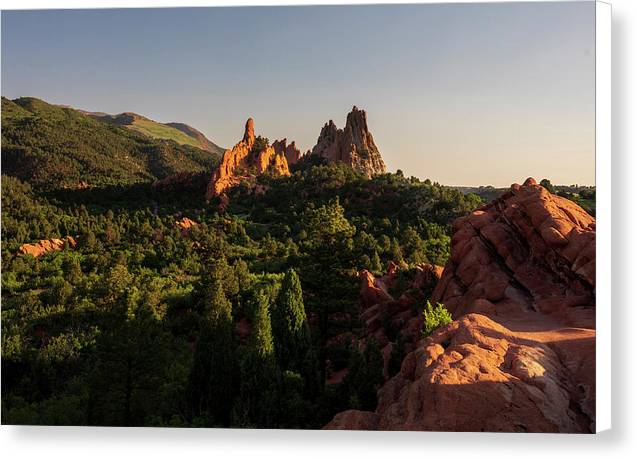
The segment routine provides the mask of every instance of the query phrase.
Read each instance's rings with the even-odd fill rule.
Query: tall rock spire
[[[342,162],[369,177],[386,172],[386,167],[379,151],[368,128],[366,112],[354,106],[347,116],[346,124],[344,129],[338,129],[331,119],[322,129],[316,144],[311,153],[322,157],[331,162]]]
[[[254,128],[254,121],[251,117],[246,121],[243,139],[245,142],[251,145],[253,144],[255,139]]]

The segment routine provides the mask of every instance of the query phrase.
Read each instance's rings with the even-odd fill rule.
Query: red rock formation
[[[372,273],[366,270],[362,270],[359,274],[359,278],[361,279],[361,288],[360,292],[361,302],[363,306],[370,307],[380,303],[384,303],[393,300],[392,296],[387,292],[386,280],[381,278],[376,279]]]
[[[476,312],[475,300],[487,300],[495,305],[493,313],[511,315],[522,310],[531,310],[559,315],[588,327],[593,327],[595,286],[595,219],[573,202],[550,193],[529,178],[523,186],[515,184],[500,198],[455,222],[450,259],[440,282],[433,293],[433,301],[443,301],[455,318],[467,312]]]
[[[595,220],[573,203],[552,195],[529,178],[523,186],[515,185],[500,198],[455,222],[450,259],[432,295],[433,299],[447,305],[456,320],[419,342],[403,361],[401,371],[379,390],[379,403],[375,412],[346,411],[337,415],[325,428],[356,428],[398,430],[548,432],[593,432],[595,419]]]
[[[250,179],[269,170],[276,175],[290,175],[285,154],[276,152],[273,146],[266,146],[255,151],[255,143],[254,124],[253,119],[249,118],[246,123],[243,139],[230,150],[225,151],[219,168],[215,170],[209,183],[206,194],[206,201],[222,194],[228,189],[238,185],[241,181]]]
[[[181,235],[185,237],[186,236],[188,235],[191,228],[198,226],[198,223],[186,217],[183,217],[182,219],[175,222],[175,224],[179,227],[181,231]]]
[[[410,342],[419,336],[422,325],[422,320],[414,305],[423,301],[422,295],[426,292],[430,292],[440,278],[442,271],[442,267],[429,264],[422,264],[415,268],[410,282],[401,293],[399,298],[395,299],[388,291],[395,286],[397,274],[401,271],[398,266],[391,263],[386,274],[377,279],[365,269],[358,274],[361,279],[360,301],[363,309],[360,315],[361,320],[365,323],[365,336],[374,336],[383,348],[391,344],[387,332],[393,335],[400,334]]]
[[[288,165],[292,165],[297,163],[301,157],[300,149],[297,148],[295,143],[293,140],[288,146],[287,139],[283,138],[285,139],[275,141],[272,145],[277,153],[283,153],[287,161]]]
[[[47,240],[40,240],[39,242],[32,244],[23,244],[18,250],[18,254],[22,255],[29,254],[37,258],[38,257],[53,251],[61,251],[66,247],[75,248],[77,244],[76,240],[72,236],[68,236],[61,239],[55,238]]]
[[[318,140],[311,153],[322,157],[331,162],[342,162],[369,177],[376,174],[385,173],[386,168],[379,151],[368,128],[366,116],[366,112],[354,106],[352,111],[348,114],[346,124],[343,130],[337,128],[332,120],[325,124],[320,133]]]
[[[395,340],[400,335],[405,350],[412,351],[415,343],[420,337],[422,326],[422,320],[416,306],[423,301],[423,294],[430,291],[439,279],[443,267],[427,264],[420,265],[410,272],[411,278],[409,282],[396,300],[388,291],[396,286],[396,278],[401,269],[395,263],[390,263],[386,274],[377,278],[367,270],[363,270],[358,274],[361,281],[360,294],[361,313],[360,318],[365,325],[362,335],[356,337],[348,332],[330,338],[325,347],[348,345],[364,347],[368,339],[373,338],[379,343],[383,357],[385,378],[389,377],[388,366]],[[333,372],[327,371],[326,384],[334,384],[341,381],[344,373],[340,370]],[[335,315],[330,315],[330,323],[337,322]]]

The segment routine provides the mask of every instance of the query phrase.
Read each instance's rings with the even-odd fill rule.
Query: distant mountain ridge
[[[125,112],[115,115],[99,112],[92,112],[75,109],[79,112],[104,122],[114,124],[140,133],[154,139],[165,140],[172,140],[182,145],[190,145],[219,155],[223,154],[224,150],[206,137],[203,133],[189,125],[177,122],[163,123],[156,121],[139,114],[131,112]]]
[[[220,155],[189,144],[182,144],[172,139],[155,138],[119,124],[113,120],[105,122],[98,116],[89,116],[74,109],[51,104],[36,98],[24,97],[12,100],[2,97],[2,172],[44,189],[69,188],[82,188],[109,185],[123,185],[144,182],[153,182],[175,174],[208,172],[217,166]],[[121,122],[138,121],[144,117],[128,113],[118,118]],[[171,127],[165,127],[186,137],[181,131]]]

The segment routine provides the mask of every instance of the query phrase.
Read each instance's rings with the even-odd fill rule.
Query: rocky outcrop
[[[82,190],[91,188],[91,185],[84,181],[80,181],[72,185],[64,185],[63,188],[65,189]]]
[[[595,278],[595,219],[573,202],[550,193],[529,178],[522,186],[514,184],[508,192],[488,205],[455,222],[450,259],[440,282],[433,293],[433,300],[443,302],[456,318],[466,312],[476,312],[475,300],[486,300],[493,305],[491,314],[513,316],[521,311],[535,311],[559,316],[568,322],[589,327],[594,326]]]
[[[277,153],[283,153],[287,161],[288,165],[292,165],[297,163],[301,157],[301,151],[297,147],[294,140],[288,146],[286,137],[281,140],[276,140],[272,145],[274,149]]]
[[[19,247],[18,252],[19,255],[24,255],[28,254],[37,258],[47,253],[55,251],[60,251],[67,247],[75,248],[77,244],[76,240],[71,236],[67,236],[64,238],[56,238],[45,240],[40,240],[39,242],[31,244],[24,244]]]
[[[190,229],[198,226],[198,223],[194,221],[187,217],[183,217],[182,219],[175,222],[176,226],[180,229],[180,232],[183,237],[187,237],[190,232]]]
[[[276,175],[290,175],[286,158],[283,152],[277,152],[273,146],[257,143],[254,131],[254,120],[250,117],[246,122],[243,139],[231,149],[224,152],[220,166],[215,170],[206,190],[206,201],[221,195],[226,191],[244,181],[251,181],[258,175],[268,171]]]
[[[414,350],[405,356],[399,373],[388,381],[378,392],[379,402],[375,412],[346,411],[337,415],[325,428],[355,428],[401,430],[544,432],[594,432],[595,417],[595,220],[575,204],[551,194],[529,178],[523,185],[514,185],[503,196],[455,222],[450,258],[431,298],[445,304],[456,320],[418,342]]]
[[[386,172],[386,167],[370,132],[367,123],[366,112],[354,106],[352,111],[348,114],[345,129],[338,129],[332,120],[325,124],[320,133],[317,143],[310,153],[326,159],[330,162],[341,162],[364,174],[368,177]]]
[[[512,332],[484,315],[468,314],[437,331],[404,359],[400,373],[387,382],[380,390],[378,408],[374,413],[351,410],[338,414],[326,428],[357,428],[391,430],[534,432],[589,432],[591,418],[572,401],[585,389],[579,389],[573,377],[577,372],[577,364],[590,365],[594,357],[594,330],[574,330],[572,338],[582,342],[569,350],[571,354],[579,355],[579,359],[564,363],[565,353],[552,347],[541,339]]]
[[[425,296],[431,292],[442,274],[442,267],[424,263],[409,270],[390,262],[386,274],[376,278],[370,271],[363,270],[359,273],[360,285],[360,319],[365,328],[356,336],[349,331],[330,338],[325,347],[353,347],[364,348],[371,338],[379,344],[384,362],[384,378],[389,379],[389,363],[396,344],[400,339],[401,353],[413,350],[415,343],[419,340],[422,327],[422,319],[419,312],[420,306]],[[347,373],[347,369],[334,368],[329,361],[325,384],[335,384],[340,382]],[[330,323],[338,323],[334,314],[330,316]],[[397,280],[399,276],[403,277],[401,281]],[[343,322],[349,322],[349,318]]]
[[[422,326],[422,320],[417,307],[424,299],[425,293],[431,291],[441,277],[442,267],[424,263],[407,272],[391,262],[385,275],[377,278],[365,269],[358,274],[361,281],[360,298],[362,310],[360,317],[365,325],[365,336],[373,336],[379,343],[381,347],[390,346],[386,353],[391,351],[392,342],[399,334],[410,343],[418,337]],[[397,288],[397,277],[399,273],[409,279],[401,291]],[[396,299],[390,294],[390,290],[394,291]]]

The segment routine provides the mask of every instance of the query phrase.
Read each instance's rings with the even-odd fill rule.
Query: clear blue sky
[[[33,96],[83,109],[113,113],[133,111],[163,122],[176,121],[192,124],[221,146],[229,147],[240,139],[245,118],[254,116],[256,132],[272,139],[285,137],[296,140],[304,152],[314,145],[323,124],[330,118],[341,128],[353,104],[367,111],[370,128],[389,169],[453,185],[507,185],[530,176],[551,178],[554,183],[594,184],[594,2],[588,2],[557,3],[369,6],[76,10],[2,12],[2,94],[8,97]]]

